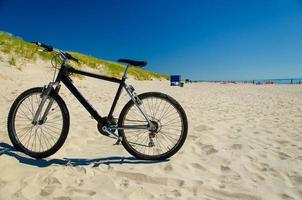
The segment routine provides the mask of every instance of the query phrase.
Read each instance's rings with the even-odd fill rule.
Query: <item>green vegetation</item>
[[[11,57],[8,61],[9,64],[15,66],[16,66],[16,61],[14,57]]]
[[[0,49],[4,54],[8,54],[10,57],[9,61],[8,61],[10,65],[16,66],[16,60],[22,59],[31,61],[35,61],[38,59],[42,59],[46,61],[50,61],[54,54],[48,52],[44,52],[38,51],[38,47],[36,45],[26,42],[20,38],[16,37],[11,34],[3,32],[0,32]],[[107,61],[89,56],[82,54],[74,52],[68,52],[80,60],[80,65],[72,65],[77,68],[88,67],[101,71],[107,75],[115,77],[121,77],[123,72],[125,68],[124,66],[114,62]],[[129,75],[134,78],[138,80],[164,79],[170,78],[166,75],[163,75],[148,71],[136,68],[130,68],[129,71]]]
[[[50,53],[42,52],[37,51],[37,46],[30,43],[26,42],[20,38],[14,36],[8,33],[0,32],[0,49],[3,53],[11,55],[16,56],[19,58],[21,58],[35,61],[38,57],[39,57],[45,60],[50,60],[52,56]]]

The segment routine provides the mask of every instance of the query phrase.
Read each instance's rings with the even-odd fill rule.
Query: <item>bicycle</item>
[[[116,144],[122,144],[127,151],[137,159],[158,160],[166,159],[172,156],[181,148],[185,141],[187,136],[188,126],[187,118],[185,112],[179,103],[171,97],[165,94],[157,92],[149,92],[137,95],[133,86],[126,84],[127,74],[129,67],[144,67],[148,63],[144,61],[137,61],[126,59],[119,59],[118,62],[127,64],[125,70],[121,79],[101,75],[76,69],[67,62],[71,60],[79,63],[79,60],[68,53],[48,45],[37,42],[32,42],[47,52],[52,52],[55,54],[52,60],[60,57],[61,63],[57,73],[54,71],[54,79],[43,87],[37,87],[27,90],[18,96],[14,102],[9,112],[7,125],[9,137],[16,150],[18,150],[36,159],[41,159],[52,155],[60,149],[66,140],[69,131],[70,121],[69,111],[64,101],[59,94],[62,82],[96,121],[98,130],[102,134],[116,140]],[[102,118],[98,113],[77,89],[72,83],[71,74],[77,74],[107,81],[119,84],[118,88],[108,115]],[[124,88],[130,98],[129,102],[124,106],[118,118],[113,117],[114,110],[122,91]]]

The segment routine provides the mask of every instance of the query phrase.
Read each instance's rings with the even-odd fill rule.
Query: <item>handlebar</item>
[[[53,51],[53,47],[49,45],[44,44],[39,42],[32,42],[32,43],[37,45],[38,46],[43,47],[45,50],[50,52]]]
[[[78,63],[79,63],[79,60],[68,53],[66,51],[65,54],[67,58],[68,59],[72,60]]]
[[[79,60],[68,53],[58,49],[51,47],[53,46],[48,45],[38,42],[32,42],[32,43],[45,49],[45,51],[51,52],[54,51],[58,53],[62,56],[63,59],[67,59],[72,60],[78,63],[79,63]]]

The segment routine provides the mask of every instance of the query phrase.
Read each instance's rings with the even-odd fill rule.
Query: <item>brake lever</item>
[[[38,46],[37,51],[42,52],[50,52],[48,50],[44,48],[39,48]]]
[[[73,58],[73,62],[74,61],[79,64],[80,64],[80,60],[78,59],[74,60]]]

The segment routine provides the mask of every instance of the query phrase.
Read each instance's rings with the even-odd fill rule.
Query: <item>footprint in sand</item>
[[[302,186],[302,176],[291,176],[290,179],[297,185],[298,185]]]
[[[78,186],[82,186],[84,184],[84,180],[82,179],[76,179],[75,182],[77,185]]]
[[[203,149],[206,153],[206,155],[210,155],[218,152],[219,151],[215,149],[213,145],[205,145],[202,147],[202,151]]]
[[[267,158],[267,155],[265,153],[261,152],[260,151],[259,156],[263,158]]]
[[[67,190],[69,194],[76,193],[84,194],[85,195],[92,196],[96,194],[96,192],[92,190],[77,189],[77,188],[70,186],[66,188],[68,189]]]
[[[237,134],[231,134],[226,136],[230,139],[237,139],[241,137],[241,135]]]
[[[47,185],[61,185],[61,182],[55,177],[47,177],[41,182]]]
[[[187,137],[193,139],[191,140],[195,140],[199,137],[194,135],[190,135]]]
[[[230,171],[232,170],[228,167],[230,166],[227,166],[221,165],[220,169],[221,167],[221,171],[225,172]]]
[[[231,161],[227,159],[226,159],[221,160],[223,161],[223,165],[230,165],[232,162]]]
[[[272,176],[277,177],[281,174],[276,170],[272,168],[269,168],[267,169]]]
[[[17,90],[15,90],[10,93],[14,95],[17,94]]]
[[[120,184],[121,187],[124,188],[128,188],[129,184],[129,180],[125,179],[122,179],[122,180]]]
[[[204,171],[206,171],[206,168],[201,165],[202,164],[196,163],[192,163],[191,166],[196,169]]]
[[[233,192],[231,192],[223,190],[212,189],[213,193],[213,198],[215,198],[215,196],[220,197],[222,194],[225,198],[226,199],[238,199],[255,200],[261,200],[261,198],[259,196],[248,194],[237,192],[239,193]]]
[[[170,199],[168,200],[173,199],[179,197],[183,196],[182,195],[181,192],[175,189],[174,190],[165,192],[164,194],[160,194],[160,199]]]
[[[283,152],[278,152],[279,158],[282,160],[286,160],[284,159],[292,158],[290,156]]]
[[[142,187],[138,188],[137,190],[135,190],[131,193],[130,194],[128,197],[128,199],[153,199],[155,198],[153,194],[149,192],[148,192]]]
[[[7,183],[6,182],[0,179],[0,188],[5,187],[3,186]]]
[[[272,134],[273,132],[269,130],[265,130],[264,132],[266,132],[268,134]]]
[[[139,173],[135,173],[119,171],[115,171],[114,174],[115,176],[122,177],[132,180],[136,181],[141,182],[152,184],[163,185],[167,185],[177,187],[181,187],[185,184],[184,180],[171,178],[161,177],[155,177],[144,174]]]
[[[201,132],[209,130],[214,130],[214,128],[204,125],[199,125],[193,129],[196,131]]]
[[[55,186],[48,186],[44,187],[40,192],[40,194],[43,198],[44,197],[48,196],[54,192],[55,188]]]
[[[22,194],[22,190],[21,189],[19,190],[12,195],[12,197],[15,197],[12,199],[25,199],[24,195]]]
[[[289,141],[284,140],[274,140],[279,144],[284,145],[290,142],[287,142]]]
[[[262,168],[259,170],[263,171],[267,171],[269,167],[269,165],[265,163],[260,163],[260,164]]]
[[[279,195],[282,199],[287,200],[291,200],[295,198],[293,198],[287,194],[285,193],[283,193]]]
[[[229,183],[233,183],[231,182],[236,181],[240,179],[241,177],[239,173],[235,171],[227,165],[223,164],[224,165],[220,165],[220,169],[222,173],[221,179],[222,177],[221,185],[225,185]]]
[[[243,130],[240,128],[238,128],[236,129],[237,133],[241,132]]]
[[[172,171],[173,169],[172,165],[169,163],[165,165],[164,170],[167,171]]]
[[[180,192],[179,191],[175,189],[176,190],[174,190],[171,192],[173,196],[178,197],[182,196]]]
[[[66,196],[62,196],[53,198],[55,200],[71,200],[71,198]]]
[[[56,188],[61,186],[61,182],[55,177],[47,177],[42,181],[42,185],[43,184],[47,185],[42,189],[41,188],[40,195],[44,197],[49,195],[53,193]]]
[[[76,169],[79,173],[86,174],[86,169],[83,167],[76,167]]]
[[[238,150],[242,149],[242,145],[240,144],[234,144],[230,147],[233,149]]]

